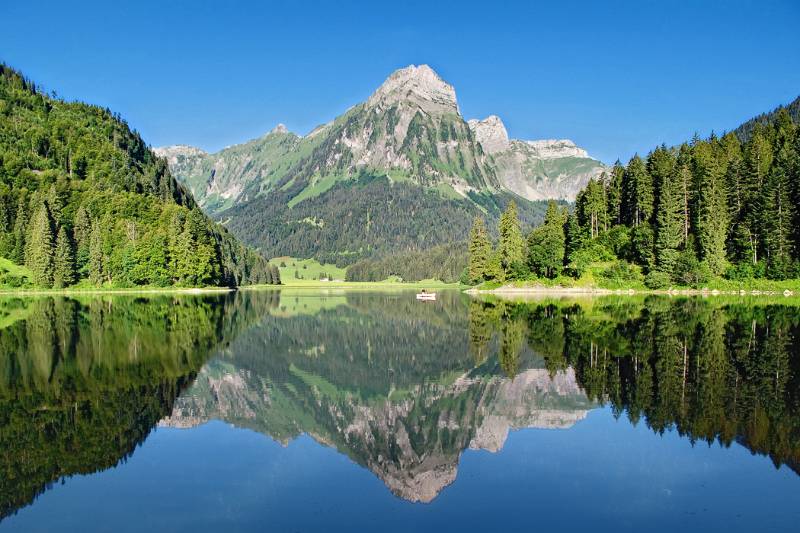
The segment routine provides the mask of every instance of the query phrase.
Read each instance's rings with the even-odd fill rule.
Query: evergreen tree
[[[92,230],[92,225],[87,210],[81,205],[78,209],[75,216],[73,228],[76,252],[76,271],[81,272],[87,267],[89,260],[90,239]]]
[[[606,197],[607,201],[607,213],[611,224],[618,225],[623,223],[622,212],[622,207],[623,187],[625,168],[618,159],[612,169],[607,185]]]
[[[753,266],[758,263],[763,246],[763,229],[765,214],[765,201],[764,190],[771,166],[773,157],[772,148],[763,125],[756,125],[751,138],[745,146],[743,168],[741,179],[742,197],[742,208],[739,213],[748,254],[751,258]]]
[[[792,236],[793,230],[792,226],[798,206],[793,203],[790,176],[796,168],[798,156],[795,147],[796,127],[784,108],[778,115],[775,126],[775,154],[772,168],[764,189],[764,211],[765,215],[763,227],[766,257],[771,278],[784,278],[792,274],[792,264],[793,247]]]
[[[532,272],[539,276],[554,278],[560,273],[564,263],[565,247],[565,239],[564,226],[567,218],[566,211],[560,210],[554,201],[550,200],[543,224],[530,232],[528,239],[528,254],[529,266]]]
[[[602,181],[597,181],[590,179],[585,189],[580,192],[576,199],[576,209],[578,214],[579,224],[587,229],[590,238],[594,238],[599,235],[601,231],[606,231],[608,227],[607,204],[605,194],[605,188]]]
[[[635,155],[628,163],[623,179],[623,217],[628,225],[635,227],[645,223],[649,223],[653,213],[654,199],[654,192],[652,179],[646,169],[645,164],[639,156]]]
[[[677,174],[674,157],[662,146],[654,152],[650,162],[651,166],[651,172],[657,184],[658,193],[655,220],[654,251],[656,269],[671,275],[684,237],[684,220],[682,183]]]
[[[92,226],[90,237],[88,270],[90,281],[96,285],[100,285],[104,282],[105,276],[105,259],[103,249],[103,240],[102,231],[99,223],[95,222]]]
[[[54,259],[54,264],[53,287],[60,288],[71,286],[75,281],[75,262],[71,243],[65,227],[61,226],[58,232],[56,243]]]
[[[36,213],[31,226],[25,264],[33,272],[33,280],[36,285],[48,288],[53,286],[54,264],[54,244],[52,224],[47,206],[43,204]]]
[[[19,198],[13,231],[14,237],[14,245],[12,253],[11,260],[18,264],[23,264],[25,260],[26,238],[28,223],[27,201],[24,195]]]
[[[719,275],[724,271],[726,263],[726,239],[728,231],[728,215],[724,171],[716,155],[710,142],[699,142],[693,147],[694,163],[694,171],[698,192],[698,212],[697,217],[698,245],[701,259],[704,260],[713,274]]]
[[[519,219],[517,213],[516,203],[511,201],[499,220],[499,237],[498,252],[501,265],[506,277],[511,277],[515,269],[525,261],[525,242],[522,236]]]
[[[475,217],[470,234],[468,275],[470,280],[474,283],[481,283],[486,277],[487,265],[493,252],[492,247],[483,219],[480,217]]]

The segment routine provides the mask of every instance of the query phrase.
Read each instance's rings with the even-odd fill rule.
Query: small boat
[[[416,300],[431,301],[435,301],[436,299],[436,293],[429,293],[425,290],[423,289],[420,293],[416,294]]]

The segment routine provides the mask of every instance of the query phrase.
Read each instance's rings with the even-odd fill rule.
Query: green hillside
[[[0,256],[29,269],[31,282],[38,287],[67,287],[77,283],[110,286],[206,286],[233,286],[249,283],[278,283],[277,269],[270,268],[266,260],[244,246],[201,212],[189,192],[172,177],[165,160],[156,157],[139,135],[118,116],[106,109],[78,102],[67,102],[49,96],[15,70],[0,64]]]

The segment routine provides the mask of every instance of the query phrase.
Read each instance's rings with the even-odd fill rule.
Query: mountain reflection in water
[[[303,433],[339,451],[377,475],[395,495],[409,501],[429,502],[456,479],[461,453],[467,449],[501,450],[510,431],[523,428],[569,429],[596,406],[609,405],[615,414],[660,434],[673,429],[689,440],[741,445],[797,472],[800,456],[800,386],[798,382],[800,313],[791,300],[609,297],[590,299],[545,299],[528,302],[480,301],[446,290],[434,304],[419,305],[410,293],[334,293],[322,295],[282,292],[247,291],[209,296],[4,299],[0,303],[0,514],[9,516],[61,478],[108,469],[131,455],[156,424],[188,429],[216,418],[258,432],[286,444]]]

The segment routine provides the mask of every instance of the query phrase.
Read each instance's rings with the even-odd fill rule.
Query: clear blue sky
[[[635,2],[391,2],[189,2],[173,1],[151,2],[32,2],[7,0],[1,5],[0,60],[22,70],[27,76],[64,97],[107,106],[122,114],[153,146],[182,143],[213,150],[261,135],[279,122],[302,134],[367,97],[391,71],[409,64],[428,63],[454,86],[465,118],[498,114],[515,138],[571,138],[607,163],[662,144],[686,140],[696,131],[702,135],[731,128],[755,114],[790,101],[800,94],[800,7],[799,1]]]

